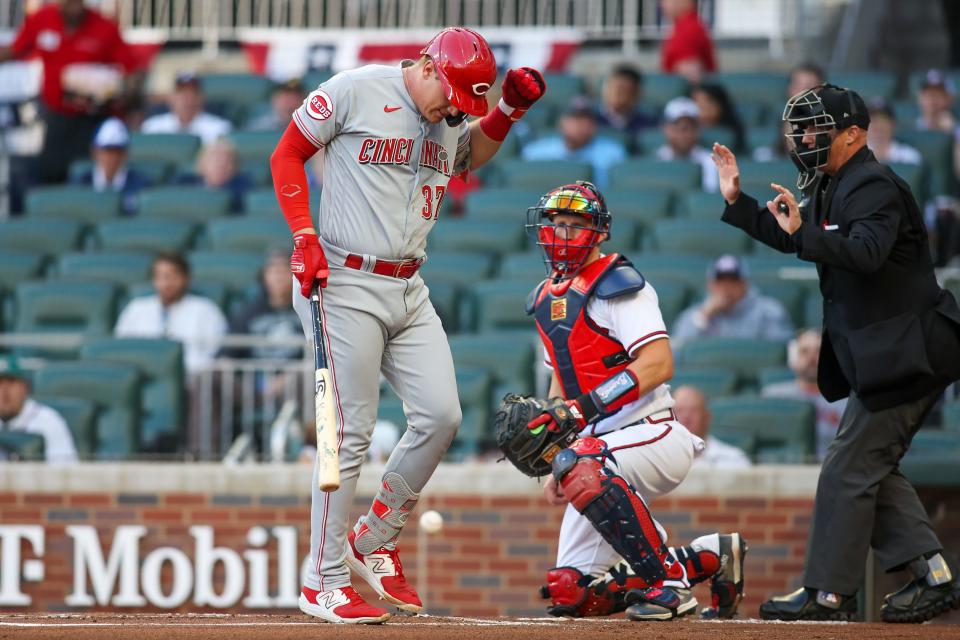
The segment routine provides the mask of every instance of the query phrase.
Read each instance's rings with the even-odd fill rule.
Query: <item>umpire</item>
[[[787,101],[783,118],[790,127],[791,157],[801,171],[798,186],[804,194],[799,205],[788,189],[772,183],[777,196],[763,206],[740,190],[736,158],[728,148],[715,143],[713,159],[719,170],[720,191],[727,203],[722,220],[783,253],[794,253],[817,266],[824,303],[824,327],[818,374],[820,392],[830,401],[850,396],[838,430],[821,467],[807,552],[803,588],[761,604],[761,618],[783,620],[850,619],[856,610],[856,593],[863,580],[868,549],[871,545],[886,572],[909,568],[914,580],[885,599],[881,617],[888,622],[921,622],[960,605],[960,573],[947,565],[939,542],[915,490],[897,466],[929,410],[950,382],[960,377],[960,310],[951,294],[941,289],[935,279],[923,219],[908,185],[887,166],[879,163],[866,146],[869,115],[861,97],[854,91],[826,84],[798,94]]]

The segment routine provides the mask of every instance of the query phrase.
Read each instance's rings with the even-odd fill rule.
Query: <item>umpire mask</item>
[[[829,132],[842,130],[855,124],[866,130],[869,124],[869,115],[861,97],[854,91],[829,84],[824,84],[802,92],[790,98],[785,106],[782,118],[789,126],[791,132],[786,134],[791,159],[800,171],[796,186],[802,190],[812,183],[818,171],[827,164],[833,139]],[[808,136],[814,137],[812,144],[805,144],[802,139]]]
[[[543,251],[548,275],[557,280],[570,279],[580,270],[591,251],[602,239],[604,234],[609,235],[612,218],[598,189],[590,182],[579,181],[552,190],[540,198],[537,205],[528,209],[526,229]],[[554,217],[560,214],[571,214],[583,220],[583,224],[556,224]]]

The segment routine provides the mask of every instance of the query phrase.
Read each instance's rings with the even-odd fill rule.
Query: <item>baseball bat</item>
[[[340,475],[337,444],[337,432],[332,383],[323,335],[319,288],[315,285],[311,292],[310,301],[314,340],[315,380],[315,413],[317,461],[318,469],[318,486],[322,491],[329,492],[337,490],[340,484]]]

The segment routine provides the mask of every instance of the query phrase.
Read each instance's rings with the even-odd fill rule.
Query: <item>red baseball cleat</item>
[[[423,611],[422,601],[413,587],[405,578],[397,549],[391,550],[381,547],[366,555],[359,553],[355,547],[356,534],[352,529],[348,536],[349,549],[346,555],[346,562],[349,568],[367,582],[381,598],[403,610],[412,613],[419,613]]]
[[[386,610],[369,604],[350,586],[321,592],[306,587],[302,588],[298,603],[301,611],[307,614],[332,623],[357,624],[376,624],[384,622],[390,618],[391,614]]]

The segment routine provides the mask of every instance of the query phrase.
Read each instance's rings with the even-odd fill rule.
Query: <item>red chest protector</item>
[[[539,334],[561,383],[564,399],[571,399],[591,391],[605,380],[626,368],[631,359],[620,342],[610,337],[607,330],[595,324],[585,313],[591,295],[603,299],[610,299],[640,290],[645,286],[645,280],[628,259],[618,254],[610,254],[589,264],[572,279],[557,283],[545,280],[534,289],[527,300],[527,313],[534,316]]]

